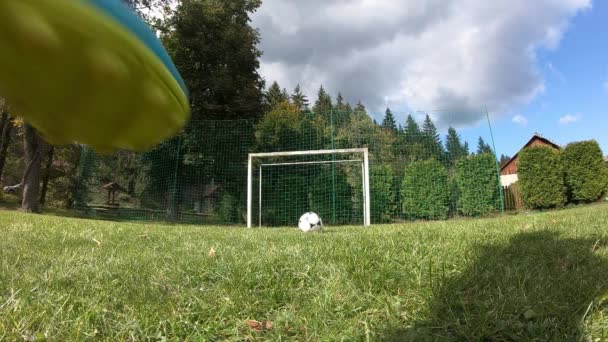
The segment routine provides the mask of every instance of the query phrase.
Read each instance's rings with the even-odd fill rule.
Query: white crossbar
[[[275,163],[261,164],[261,166],[280,166],[299,165],[304,165],[325,164],[336,164],[341,163],[356,162],[360,162],[364,161],[360,159],[356,159],[354,160],[347,160],[325,161],[319,161],[303,162],[281,163]]]
[[[346,154],[353,153],[364,153],[369,150],[366,148],[357,148],[353,149],[345,149],[323,150],[299,151],[279,152],[257,153],[248,154],[250,158],[274,157],[289,156],[316,155]]]

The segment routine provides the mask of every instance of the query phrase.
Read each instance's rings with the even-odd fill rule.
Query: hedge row
[[[492,154],[486,153],[487,154],[476,155],[465,158],[459,161],[456,166],[456,181],[458,192],[457,208],[459,213],[466,216],[477,216],[484,215],[497,210],[500,206],[499,180],[496,168],[496,161]]]
[[[589,203],[597,201],[605,195],[608,189],[608,169],[605,164],[601,149],[596,141],[584,141],[569,144],[562,152],[548,147],[533,147],[527,148],[520,152],[518,171],[519,181],[521,188],[522,198],[525,206],[532,209],[541,209],[561,207],[568,203]]]
[[[402,209],[405,216],[410,219],[447,219],[449,211],[448,201],[449,197],[448,174],[446,168],[439,161],[433,160],[412,163],[406,171],[403,181],[401,193],[402,199]]]
[[[596,201],[605,195],[608,184],[608,169],[605,164],[602,152],[597,142],[593,141],[575,142],[567,146],[562,155],[566,188],[569,201],[576,203],[588,203]]]
[[[560,152],[550,147],[544,146],[540,146],[523,149],[519,155],[518,176],[521,189],[523,202],[526,207],[539,209],[561,207],[567,202],[563,173],[564,175]]]
[[[479,216],[498,211],[500,207],[499,179],[496,170],[496,162],[492,154],[481,154],[468,157],[458,161],[452,175],[440,162],[432,160],[415,162],[406,169],[401,186],[400,196],[402,205],[401,212],[407,219],[445,219],[452,214],[458,214],[466,216]],[[527,208],[540,209],[560,207],[569,202],[576,203],[589,203],[599,200],[608,193],[608,171],[599,145],[594,141],[570,143],[562,152],[544,146],[527,148],[520,152],[518,169],[520,190],[524,204]],[[375,221],[388,221],[394,208],[389,205],[393,201],[396,191],[391,183],[392,173],[389,167],[374,170],[372,189],[374,200],[373,209]]]
[[[373,165],[370,169],[370,195],[373,200],[371,202],[371,218],[374,223],[383,223],[390,222],[395,212],[395,200],[396,190],[393,183],[395,178],[392,169],[389,165]]]
[[[401,189],[402,212],[408,219],[446,219],[450,213],[456,213],[466,216],[479,216],[500,210],[499,180],[496,169],[496,162],[492,154],[480,154],[464,158],[457,163],[454,175],[450,177],[445,166],[436,161],[430,161],[416,162],[409,166],[405,173]]]

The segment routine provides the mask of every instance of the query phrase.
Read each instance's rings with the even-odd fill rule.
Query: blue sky
[[[608,3],[604,1],[595,1],[591,10],[583,11],[573,18],[558,48],[552,51],[540,50],[538,54],[538,66],[544,76],[545,90],[528,104],[517,107],[493,121],[493,125],[497,152],[512,155],[536,132],[560,144],[566,144],[573,141],[592,139],[597,140],[606,156],[608,153],[608,44],[606,44],[608,31]],[[466,139],[474,141],[477,135],[489,136],[486,132],[486,126],[459,130]],[[513,122],[517,115],[519,123]]]

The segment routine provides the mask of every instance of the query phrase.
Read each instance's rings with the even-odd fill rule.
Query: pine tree
[[[275,108],[280,104],[288,100],[288,96],[286,96],[285,91],[280,88],[279,84],[275,80],[272,84],[268,90],[265,95],[269,111]]]
[[[317,95],[317,99],[313,108],[313,112],[323,117],[328,118],[332,109],[332,101],[331,97],[325,90],[322,85],[319,90]]]
[[[507,162],[511,160],[511,157],[507,155],[501,154],[500,159],[499,158],[500,167],[503,167]]]
[[[340,111],[345,111],[346,109],[346,104],[343,97],[341,93],[338,93],[338,95],[336,99],[335,110]]]
[[[349,116],[353,111],[351,104],[347,102],[345,106],[345,112],[349,113]]]
[[[392,132],[397,132],[397,128],[395,119],[390,109],[391,108],[387,108],[385,114],[382,124],[382,128],[383,128]]]
[[[461,143],[461,139],[460,137],[454,128],[450,126],[447,133],[446,140],[447,158],[450,164],[454,165],[457,160],[469,155],[469,147],[467,141],[463,144]]]
[[[308,110],[309,102],[307,96],[303,93],[299,84],[298,84],[294,90],[294,92],[292,96],[291,95],[291,99],[293,103],[299,111],[306,111]]]
[[[405,140],[406,144],[411,144],[417,142],[419,142],[421,137],[421,132],[420,128],[417,123],[411,115],[408,115],[404,129]]]
[[[433,158],[439,161],[444,160],[445,151],[441,142],[439,133],[430,116],[427,114],[423,123],[422,132],[422,136],[424,143],[425,147]]]
[[[493,154],[493,150],[490,145],[485,142],[484,139],[480,136],[478,140],[477,150],[477,154],[483,154],[488,153]]]
[[[352,110],[349,104],[345,102],[344,98],[340,92],[338,94],[334,108],[333,116],[335,125],[338,128],[342,127],[347,124],[350,120]]]
[[[398,155],[402,155],[411,162],[420,161],[428,160],[428,152],[423,143],[423,138],[421,130],[418,124],[412,116],[408,115],[402,136],[400,140],[402,143],[395,153]]]
[[[282,93],[282,95],[281,95],[284,100],[284,101],[288,101],[290,100],[290,96],[286,88],[283,88]]]
[[[359,101],[356,105],[354,109],[354,115],[359,116],[363,115],[367,115],[366,107],[363,105],[361,101]]]

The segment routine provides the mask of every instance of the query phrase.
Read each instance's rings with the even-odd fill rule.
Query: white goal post
[[[321,150],[303,151],[281,152],[257,153],[250,153],[248,156],[247,194],[247,227],[252,229],[253,209],[253,163],[255,159],[276,157],[311,156],[318,155],[329,155],[350,154],[359,153],[363,155],[363,160],[345,160],[336,162],[361,162],[363,183],[364,226],[371,226],[370,203],[369,170],[369,153],[368,148],[355,148],[353,149],[343,149]],[[263,166],[292,165],[305,164],[316,164],[335,163],[336,161],[314,161],[310,162],[277,163],[267,164],[263,164]],[[260,178],[260,192],[261,190],[261,176]]]

